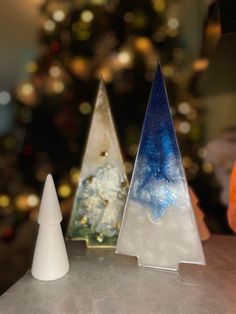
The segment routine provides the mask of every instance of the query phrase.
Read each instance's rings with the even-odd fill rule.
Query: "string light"
[[[44,27],[45,31],[49,32],[53,32],[54,31],[56,26],[55,22],[51,20],[47,20],[44,25]]]
[[[98,79],[102,78],[100,77],[102,76],[107,83],[111,82],[113,79],[113,73],[110,67],[108,66],[103,66],[99,68],[96,72],[95,77]],[[115,65],[115,62],[114,63]]]
[[[10,92],[5,91],[1,91],[0,94],[0,105],[6,105],[11,101],[11,97],[9,93]]]
[[[18,86],[16,90],[16,94],[19,100],[23,102],[25,105],[29,106],[33,106],[35,105],[37,100],[37,95],[34,86],[29,82],[23,82]]]
[[[127,173],[131,173],[133,168],[133,166],[131,162],[127,161],[125,161],[124,164],[125,169]]]
[[[58,10],[54,11],[52,15],[53,19],[57,22],[61,22],[65,19],[66,15],[64,11],[62,10]]]
[[[35,207],[39,204],[39,200],[38,196],[34,194],[30,194],[29,196],[28,194],[27,200],[27,204],[31,207]]]
[[[190,123],[189,123],[185,121],[184,121],[180,123],[179,126],[179,131],[184,134],[190,133],[188,132],[191,130],[191,126]]]
[[[123,18],[126,23],[131,23],[135,20],[134,19],[135,16],[133,12],[127,12],[125,13]]]
[[[165,6],[165,1],[163,0],[152,0],[153,5],[154,9],[158,12],[161,12],[165,10],[166,4]]]
[[[52,88],[55,93],[60,93],[64,90],[65,86],[63,82],[59,80],[57,80],[53,82],[52,87]]]
[[[18,195],[15,200],[15,204],[18,210],[24,212],[24,211],[28,211],[30,208],[27,201],[27,195],[25,194],[21,194],[23,195]]]
[[[61,72],[61,69],[57,66],[52,66],[49,71],[49,73],[52,77],[56,78],[56,77],[60,76]]]
[[[82,12],[81,13],[81,18],[84,22],[89,23],[93,20],[94,16],[92,12],[90,10],[86,10]]]
[[[214,22],[213,23],[209,23],[206,29],[206,36],[214,39],[218,39],[220,37],[221,33],[221,27],[220,23]]]
[[[118,55],[118,58],[121,63],[126,64],[130,62],[130,54],[126,51],[122,51],[124,52],[120,52]]]
[[[58,188],[58,193],[60,197],[65,198],[66,198],[70,196],[72,191],[70,186],[68,184],[64,183],[65,184],[61,184]]]
[[[167,24],[169,28],[174,30],[178,29],[178,28],[180,24],[178,19],[174,17],[172,17],[168,19]]]
[[[203,163],[202,168],[202,170],[206,173],[212,173],[213,171],[213,165],[211,163],[205,162],[207,163]]]
[[[21,90],[24,95],[26,95],[26,96],[31,94],[34,90],[34,88],[32,84],[30,83],[26,83],[22,85]]]
[[[200,59],[196,60],[193,64],[193,69],[198,72],[203,71],[207,69],[209,65],[209,60],[207,59],[201,58],[203,59]]]
[[[80,103],[79,108],[79,110],[82,114],[86,115],[90,113],[92,109],[92,107],[90,103],[86,102],[81,102],[83,103]]]
[[[9,206],[10,202],[10,199],[8,195],[0,195],[0,207],[5,207]]]
[[[198,156],[203,159],[204,158],[205,158],[207,153],[205,148],[201,147],[202,148],[199,148],[198,152]]]
[[[170,65],[166,65],[162,67],[162,70],[165,77],[172,77],[174,74],[174,68]]]
[[[123,50],[119,52],[117,56],[117,59],[119,63],[122,67],[130,67],[132,63],[132,58],[133,60],[131,52],[127,50]]]
[[[188,120],[195,120],[197,117],[197,111],[194,109],[192,107],[190,111],[187,115]]]
[[[31,73],[35,73],[37,70],[38,69],[38,65],[34,62],[28,62],[25,67],[26,72]]]
[[[192,164],[192,161],[190,157],[188,156],[184,156],[183,159],[183,164],[185,168],[189,168]]]
[[[73,58],[70,64],[70,68],[73,74],[79,77],[86,77],[88,72],[88,63],[86,59],[78,56],[79,57]]]
[[[135,47],[139,52],[144,53],[149,52],[152,48],[152,44],[150,40],[146,37],[138,37],[135,41]]]
[[[97,5],[102,5],[106,4],[107,0],[90,0],[92,4]]]
[[[178,106],[178,110],[181,114],[185,115],[189,113],[191,108],[190,109],[190,105],[188,103],[184,102],[182,104],[181,102]]]
[[[78,184],[80,176],[80,172],[78,168],[72,168],[70,171],[70,180],[73,182],[71,183]]]

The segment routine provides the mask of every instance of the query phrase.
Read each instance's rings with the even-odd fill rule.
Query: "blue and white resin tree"
[[[185,175],[172,120],[165,86],[162,75],[160,65],[158,65],[150,96],[133,173],[117,245],[116,252],[120,254],[124,254],[138,257],[139,265],[158,268],[168,270],[178,270],[179,263],[186,263],[205,264],[205,260],[192,206],[190,199]]]

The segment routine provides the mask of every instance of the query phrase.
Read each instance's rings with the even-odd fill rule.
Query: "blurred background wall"
[[[35,59],[37,48],[37,28],[38,8],[39,2],[30,0],[22,0],[16,1],[11,0],[7,1],[1,1],[0,6],[0,18],[1,22],[0,33],[0,40],[1,44],[0,55],[0,89],[3,91],[9,91],[21,80],[25,77],[25,64],[30,60]],[[0,106],[0,134],[4,134],[9,131],[12,127],[14,116],[14,106]]]

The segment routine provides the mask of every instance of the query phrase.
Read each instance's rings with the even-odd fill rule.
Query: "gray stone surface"
[[[77,242],[71,242],[67,243],[70,260],[70,271],[64,278],[49,282],[36,281],[29,272],[5,293],[0,298],[0,314],[18,313],[35,314],[60,314],[64,313],[73,314],[77,313],[90,314],[114,314],[118,313],[127,314],[139,313],[146,314],[156,313],[161,314],[190,314],[220,314],[224,313],[231,314],[236,313],[236,238],[224,236],[213,236],[203,244],[208,266],[203,266],[182,264],[179,274],[159,271],[154,269],[138,267],[136,259],[131,257],[115,255],[113,250],[86,250]]]

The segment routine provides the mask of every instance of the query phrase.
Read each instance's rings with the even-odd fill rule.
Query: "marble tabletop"
[[[224,236],[213,236],[203,244],[207,262],[207,266],[181,264],[179,273],[158,271],[154,269],[138,267],[136,258],[124,256],[115,255],[113,250],[96,250],[92,249],[87,250],[77,241],[67,243],[68,252],[70,260],[70,272],[64,277],[56,281],[46,282],[35,280],[29,272],[6,292],[0,298],[0,314],[49,314],[76,314],[80,313],[87,314],[115,314],[119,313],[126,314],[152,314],[207,314],[231,314],[236,313],[236,237]]]

